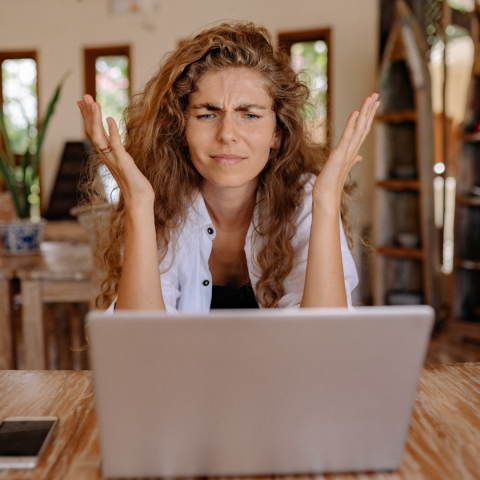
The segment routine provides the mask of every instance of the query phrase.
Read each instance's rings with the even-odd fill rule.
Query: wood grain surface
[[[305,476],[294,477],[300,479],[350,480],[357,479],[391,480],[396,479],[458,479],[467,480],[480,478],[480,363],[425,366],[421,377],[402,466],[399,471],[382,473]],[[79,480],[102,479],[91,372],[51,371],[2,371],[0,375],[0,419],[9,416],[30,416],[53,415],[59,417],[59,423],[52,440],[38,467],[32,470],[0,470],[0,480]]]
[[[41,255],[9,256],[0,255],[0,368],[13,368],[12,322],[11,301],[11,279],[16,278],[21,282],[23,351],[25,367],[30,370],[37,369],[41,370],[47,368],[43,308],[44,303],[85,302],[93,306],[96,293],[92,278],[94,271],[93,253],[90,244],[84,242],[46,241],[41,244]],[[57,227],[62,226],[64,233],[71,228],[75,238],[79,238],[78,231],[84,229],[76,222],[68,222],[66,225],[60,222]]]

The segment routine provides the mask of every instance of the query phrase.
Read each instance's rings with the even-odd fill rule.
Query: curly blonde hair
[[[257,203],[258,220],[254,226],[257,234],[267,238],[255,259],[261,273],[255,292],[257,300],[263,307],[275,307],[284,293],[283,282],[292,269],[293,263],[292,240],[296,233],[295,214],[302,201],[304,187],[301,175],[309,173],[319,174],[328,154],[325,147],[315,143],[312,139],[305,118],[305,111],[311,108],[309,88],[291,67],[289,56],[275,47],[270,34],[266,29],[251,23],[222,23],[185,41],[174,51],[168,54],[156,73],[147,83],[142,92],[134,96],[124,115],[125,127],[125,147],[140,170],[150,182],[155,193],[154,209],[159,261],[165,257],[175,230],[180,228],[203,180],[192,164],[185,141],[185,125],[190,95],[196,91],[199,81],[206,72],[238,67],[248,68],[260,73],[265,81],[265,88],[272,99],[280,142],[279,148],[271,152],[267,163],[259,177],[260,198]],[[97,306],[108,306],[117,294],[122,270],[122,246],[124,242],[125,216],[125,205],[121,193],[119,202],[111,206],[109,221],[101,222],[97,238],[105,239],[98,244],[97,253],[106,275],[97,302]],[[99,171],[101,160],[98,154],[93,154],[89,164],[90,176],[85,186],[91,205],[104,200]],[[352,235],[346,219],[348,211],[346,201],[349,189],[345,188],[340,211],[350,249],[352,245]]]

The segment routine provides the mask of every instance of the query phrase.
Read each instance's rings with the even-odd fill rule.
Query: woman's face
[[[232,68],[221,71],[212,71],[205,74],[199,82],[198,89],[190,98],[186,128],[186,139],[193,164],[205,180],[218,187],[240,187],[256,180],[267,163],[271,148],[277,148],[276,118],[272,106],[272,100],[264,88],[264,80],[261,74],[246,68]]]

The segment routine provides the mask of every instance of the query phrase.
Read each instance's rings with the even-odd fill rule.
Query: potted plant
[[[38,253],[43,235],[43,229],[46,223],[45,219],[30,219],[29,196],[32,192],[31,190],[38,173],[41,149],[47,128],[60,94],[64,79],[62,79],[49,103],[44,119],[41,123],[36,137],[31,137],[30,125],[27,126],[27,134],[30,139],[29,145],[22,156],[20,165],[18,165],[11,148],[11,142],[8,135],[2,107],[0,110],[0,136],[3,141],[0,145],[0,172],[4,185],[10,194],[17,216],[16,220],[0,221],[0,232],[2,247],[2,253],[9,255],[29,254]]]

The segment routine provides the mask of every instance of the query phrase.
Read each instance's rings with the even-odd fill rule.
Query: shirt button
[[[208,280],[204,280],[203,283],[204,286],[208,286],[210,282]]]
[[[209,227],[207,230],[208,234],[212,235],[214,232],[214,230],[213,229]]]

